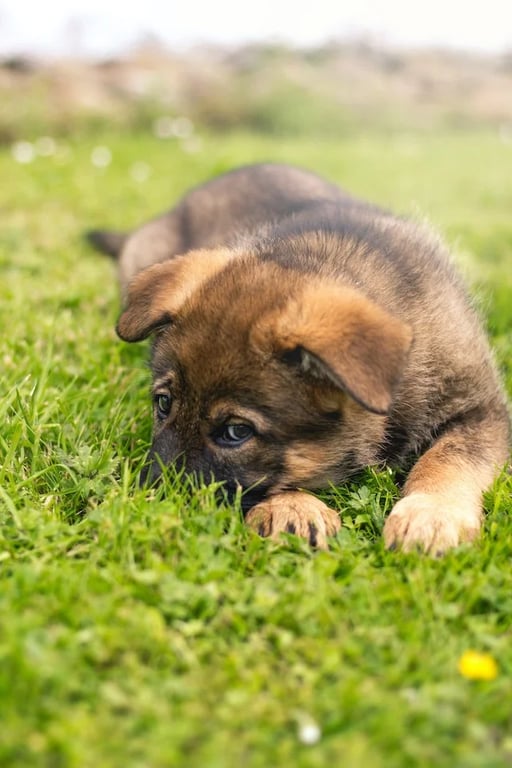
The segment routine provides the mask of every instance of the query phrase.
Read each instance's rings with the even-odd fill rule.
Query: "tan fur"
[[[307,492],[341,482],[369,464],[412,467],[401,497],[387,520],[383,534],[387,546],[438,553],[478,535],[482,513],[482,494],[507,459],[510,429],[506,402],[485,336],[441,242],[421,227],[357,200],[312,174],[285,166],[263,165],[239,169],[190,192],[173,210],[128,235],[96,232],[92,239],[110,253],[119,243],[121,282],[127,300],[117,328],[120,337],[133,342],[154,334],[151,363],[154,377],[154,434],[147,472],[151,481],[159,478],[162,464],[175,464],[204,479],[217,478],[231,497],[241,492],[247,523],[266,536],[293,531],[320,547],[339,528],[339,517]]]
[[[323,367],[323,372],[337,383],[342,382],[345,389],[368,408],[379,413],[386,413],[390,406],[393,390],[401,375],[412,339],[411,329],[376,305],[354,289],[314,281],[305,285],[300,295],[285,308],[266,317],[254,328],[252,338],[268,337],[276,350],[295,349],[298,345],[306,351],[302,364],[305,369]]]
[[[211,423],[225,419],[235,414],[240,423],[249,422],[253,423],[259,431],[263,432],[271,427],[271,421],[255,408],[242,408],[237,401],[227,398],[223,398],[214,402],[208,413],[207,422]]]
[[[234,253],[225,249],[217,249],[213,251],[201,250],[177,257],[171,261],[154,264],[138,274],[129,286],[126,311],[120,317],[117,328],[120,337],[128,341],[136,341],[146,337],[148,333],[157,330],[161,323],[167,324],[169,319],[178,312],[180,308],[200,286],[234,258]]]
[[[333,536],[340,529],[341,525],[338,515],[317,498],[309,494],[298,492],[289,492],[276,495],[265,501],[258,504],[251,509],[246,518],[247,524],[262,536],[277,538],[283,533],[290,533],[307,539],[311,545],[321,549],[326,549],[328,537]]]
[[[471,541],[477,537],[480,529],[482,516],[481,494],[492,482],[494,473],[492,465],[477,458],[469,461],[453,454],[454,448],[460,450],[464,444],[462,439],[449,436],[450,445],[447,451],[446,440],[442,439],[421,457],[411,472],[405,485],[403,498],[396,504],[385,524],[384,539],[388,547],[401,546],[405,551],[418,548],[434,554],[439,554],[461,542]],[[490,425],[486,437],[484,424],[480,437],[483,443],[488,436],[491,440],[500,435],[499,425]]]

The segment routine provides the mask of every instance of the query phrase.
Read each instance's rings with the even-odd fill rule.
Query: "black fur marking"
[[[244,516],[249,512],[252,507],[264,500],[270,487],[270,484],[260,484],[247,491],[243,491],[241,501],[241,505]],[[232,501],[235,499],[238,492],[238,486],[239,485],[227,482],[224,486],[230,500]]]
[[[316,547],[318,542],[317,539],[318,532],[317,528],[313,523],[309,522],[308,521],[309,537],[309,542],[312,547]]]
[[[166,328],[173,323],[173,318],[169,312],[163,312],[160,316],[151,323],[140,329],[139,333],[132,335],[127,335],[120,329],[122,316],[116,327],[116,333],[121,339],[130,342],[136,342],[144,340],[150,335]]]
[[[290,521],[290,522],[287,523],[286,528],[286,532],[293,534],[296,534],[296,527],[294,523]]]
[[[93,248],[115,259],[117,259],[127,239],[126,233],[106,230],[90,230],[85,233],[85,238]]]

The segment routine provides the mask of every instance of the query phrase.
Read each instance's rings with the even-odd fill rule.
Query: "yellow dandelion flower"
[[[494,658],[489,654],[467,649],[461,656],[458,663],[458,669],[461,675],[472,680],[494,680],[498,674],[498,667]]]

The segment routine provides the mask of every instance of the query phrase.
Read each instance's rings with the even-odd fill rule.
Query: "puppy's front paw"
[[[338,514],[327,506],[316,497],[304,492],[294,492],[290,491],[276,495],[258,504],[250,510],[246,517],[247,524],[262,536],[276,538],[282,533],[291,533],[307,539],[312,546],[321,549],[327,549],[327,537],[333,535],[339,530],[341,523]]]
[[[384,526],[384,540],[388,548],[400,548],[405,551],[419,549],[436,556],[441,554],[463,542],[471,541],[478,535],[480,527],[480,513],[471,506],[466,507],[462,501],[458,503],[452,498],[437,494],[414,492],[400,500],[393,509]]]

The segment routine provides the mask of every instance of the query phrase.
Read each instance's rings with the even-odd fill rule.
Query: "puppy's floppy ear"
[[[403,372],[412,340],[412,331],[408,326],[354,289],[318,284],[309,286],[282,310],[265,316],[254,330],[260,345],[264,338],[272,344],[273,351],[289,364],[296,365],[319,380],[324,380],[344,391],[368,410],[378,414],[386,414],[390,408],[394,390]]]
[[[235,256],[234,252],[227,249],[193,251],[165,262],[155,264],[139,273],[134,279],[129,287],[126,307],[119,320],[116,329],[119,336],[125,341],[134,342],[143,340],[151,334],[169,325],[186,300],[207,280],[223,268]]]

